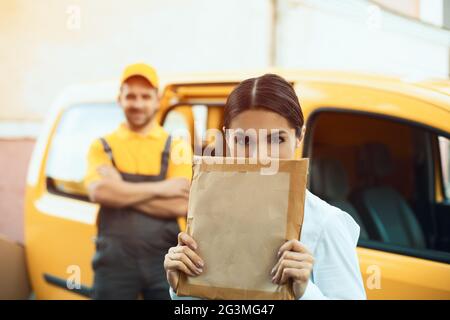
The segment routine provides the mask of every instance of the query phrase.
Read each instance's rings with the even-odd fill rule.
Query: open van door
[[[99,206],[90,202],[83,184],[88,149],[93,140],[114,130],[124,119],[122,111],[115,102],[116,86],[105,92],[104,87],[98,88],[93,85],[86,94],[78,93],[63,103],[49,119],[36,145],[30,165],[25,200],[25,240],[27,260],[31,283],[37,299],[72,299],[89,298],[93,279],[91,261],[95,250],[93,241],[96,235],[96,222]],[[168,84],[162,94],[160,109],[156,119],[172,134],[188,134],[193,147],[196,140],[200,146],[206,145],[208,138],[204,133],[210,128],[220,129],[222,122],[223,106],[229,93],[237,83],[191,83],[187,84]]]

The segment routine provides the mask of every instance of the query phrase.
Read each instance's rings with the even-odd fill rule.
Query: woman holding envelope
[[[303,226],[300,239],[289,239],[278,249],[278,260],[271,272],[272,282],[280,285],[287,284],[291,285],[296,299],[366,299],[356,251],[360,228],[350,215],[339,209],[330,205],[306,190]],[[267,150],[278,150],[277,154],[268,154],[271,158],[294,159],[296,149],[303,139],[305,131],[303,115],[298,98],[291,84],[277,75],[267,74],[261,77],[248,79],[240,83],[229,96],[224,111],[224,129],[235,129],[235,134],[226,136],[226,143],[232,155],[243,154],[251,158],[252,146],[268,144]],[[169,249],[164,262],[172,299],[183,299],[175,294],[181,271],[192,278],[201,274],[205,263],[197,253],[198,246],[194,238],[183,232],[178,235],[178,245]],[[250,137],[241,133],[250,129],[258,131],[263,129],[270,133],[263,140],[260,135]]]

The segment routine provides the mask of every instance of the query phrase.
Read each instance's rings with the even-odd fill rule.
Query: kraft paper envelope
[[[277,160],[279,170],[273,174],[262,174],[262,170],[270,165],[250,164],[249,159],[245,159],[245,163],[238,164],[236,159],[230,164],[230,158],[222,158],[200,157],[195,161],[193,178],[190,195],[187,223],[187,231],[196,241],[199,247],[197,251],[205,263],[202,275],[191,278],[182,272],[177,289],[177,296],[192,296],[210,299],[294,299],[291,285],[276,285],[272,283],[270,273],[277,261],[277,251],[285,241],[291,239],[299,239],[303,221],[305,196],[308,167],[308,159],[292,160]]]

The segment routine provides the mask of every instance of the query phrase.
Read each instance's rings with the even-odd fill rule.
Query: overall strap
[[[104,151],[107,155],[111,161],[114,167],[116,167],[115,161],[114,160],[112,150],[107,142],[105,138],[101,137],[100,140],[103,146]]]
[[[166,177],[169,162],[171,143],[172,137],[169,135],[166,141],[165,146],[163,152],[161,156],[161,167],[160,176],[162,177]]]

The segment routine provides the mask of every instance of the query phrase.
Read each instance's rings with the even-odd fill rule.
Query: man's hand
[[[188,205],[189,190],[190,184],[188,180],[184,178],[174,178],[166,180],[160,182],[156,182],[157,186],[155,189],[157,193],[157,197],[133,205],[133,207],[147,214],[161,218],[173,218],[186,216]]]
[[[112,166],[108,165],[102,165],[97,168],[97,172],[101,175],[102,178],[109,179],[118,180],[122,180],[122,178],[120,174],[116,168]]]
[[[159,197],[165,197],[169,198],[178,197],[183,197],[188,198],[189,194],[190,186],[190,181],[185,178],[174,178],[170,179],[158,182],[158,186],[157,191]]]
[[[172,198],[157,198],[148,200],[134,205],[133,208],[138,209],[138,210],[151,216],[162,218],[172,218],[185,217],[187,213],[188,207],[188,197],[174,197]]]
[[[288,283],[288,280],[292,280],[292,285],[296,300],[302,297],[307,287],[312,270],[314,259],[312,255],[305,246],[297,240],[293,239],[288,241],[281,246],[278,254],[279,260],[273,269],[271,274],[273,277],[271,282],[278,284],[284,284]]]

